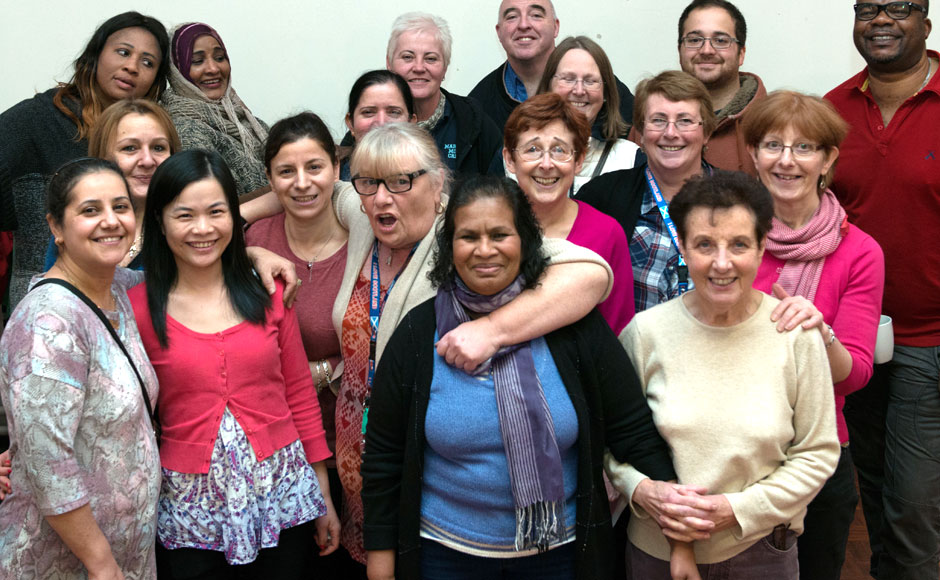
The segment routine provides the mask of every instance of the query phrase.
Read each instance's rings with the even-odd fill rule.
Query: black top
[[[479,102],[485,112],[494,122],[502,133],[509,116],[516,106],[521,103],[510,96],[505,87],[504,80],[504,67],[508,65],[508,61],[502,64],[482,79],[468,95]],[[630,89],[615,77],[620,98],[620,109],[621,115],[628,126],[632,121],[634,98]],[[605,103],[592,128],[592,136],[599,139],[603,140],[601,132],[607,104]],[[629,130],[619,137],[627,138]]]
[[[633,233],[640,214],[643,196],[648,186],[645,174],[646,162],[631,169],[619,170],[603,174],[590,180],[579,189],[574,199],[584,202],[598,210],[614,218],[623,227],[628,243],[633,239]]]
[[[504,175],[501,152],[503,144],[502,132],[484,112],[479,103],[470,98],[457,95],[441,89],[447,101],[447,109],[444,116],[431,132],[444,164],[453,171],[456,177],[474,174]],[[349,161],[355,141],[350,132],[346,132],[340,144],[346,155],[340,155],[341,179],[348,181],[351,177],[349,166]]]
[[[602,476],[603,452],[608,447],[617,460],[630,463],[654,479],[667,480],[676,478],[666,444],[657,432],[633,365],[597,309],[581,320],[545,336],[547,343],[578,418],[578,457],[576,539],[576,578],[583,580],[612,578],[613,552],[609,505]],[[420,578],[420,512],[425,440],[424,430],[433,372],[436,322],[433,298],[410,310],[392,336],[377,369],[372,392],[363,468],[364,540],[366,550],[396,549],[396,578],[403,580]]]

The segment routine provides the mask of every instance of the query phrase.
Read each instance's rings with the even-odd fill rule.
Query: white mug
[[[893,357],[894,341],[892,317],[885,315],[881,315],[877,332],[876,342],[873,359],[875,364],[882,364],[891,361]]]

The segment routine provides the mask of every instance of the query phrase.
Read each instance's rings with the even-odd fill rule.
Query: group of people
[[[12,233],[11,315],[0,341],[0,390],[12,444],[0,464],[0,574],[4,577],[170,578],[697,578],[838,579],[860,490],[872,549],[871,575],[880,580],[936,578],[940,561],[940,327],[936,251],[923,237],[940,215],[936,173],[940,55],[926,49],[928,1],[856,3],[854,38],[867,69],[821,98],[790,91],[767,92],[758,75],[742,72],[748,32],[743,14],[727,0],[692,0],[678,19],[679,68],[644,79],[633,93],[617,79],[602,47],[585,35],[557,40],[560,22],[548,0],[501,0],[496,30],[508,58],[464,97],[442,88],[453,49],[448,24],[430,13],[406,13],[393,22],[384,68],[363,73],[351,88],[341,145],[316,113],[302,112],[269,125],[254,116],[232,87],[230,62],[221,35],[206,23],[187,23],[171,28],[134,11],[101,24],[77,60],[73,78],[0,114],[0,230]],[[881,314],[894,318],[894,359],[873,365]]]

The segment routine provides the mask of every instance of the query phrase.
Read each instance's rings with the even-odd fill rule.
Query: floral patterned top
[[[47,523],[44,516],[60,515],[88,504],[126,579],[155,578],[154,545],[156,526],[156,510],[161,478],[157,446],[138,381],[128,361],[96,315],[67,289],[56,285],[46,285],[31,292],[19,303],[0,341],[0,392],[9,422],[12,457],[12,492],[0,505],[0,578],[85,578],[85,568]],[[141,281],[141,274],[118,268],[111,288],[118,309],[107,313],[142,376],[152,403],[157,399],[157,380],[143,348],[126,290]]]
[[[342,352],[345,367],[337,400],[336,417],[336,448],[337,466],[344,493],[344,511],[342,519],[341,542],[354,559],[365,565],[366,557],[362,536],[363,516],[363,506],[361,497],[362,483],[360,471],[362,459],[362,425],[365,400],[369,390],[367,383],[371,329],[369,318],[369,300],[370,280],[360,273],[351,296],[343,321]],[[386,295],[389,286],[383,284],[380,289],[382,297]]]

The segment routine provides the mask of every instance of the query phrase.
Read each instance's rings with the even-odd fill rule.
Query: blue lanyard
[[[669,215],[668,205],[663,196],[656,180],[648,166],[645,170],[647,181],[664,223],[668,231],[674,246],[679,254],[677,271],[678,277],[678,292],[680,295],[688,291],[688,269],[686,263],[679,247],[677,229],[674,222]]]
[[[385,295],[381,297],[380,269],[378,255],[378,240],[375,240],[373,247],[371,266],[370,301],[369,319],[371,330],[369,349],[369,357],[367,381],[367,390],[371,393],[376,364],[377,342],[378,327],[381,314],[387,297],[416,250],[418,243],[413,246],[405,263],[390,283]],[[365,436],[368,417],[370,395],[367,395],[365,400],[362,425],[362,435]]]

